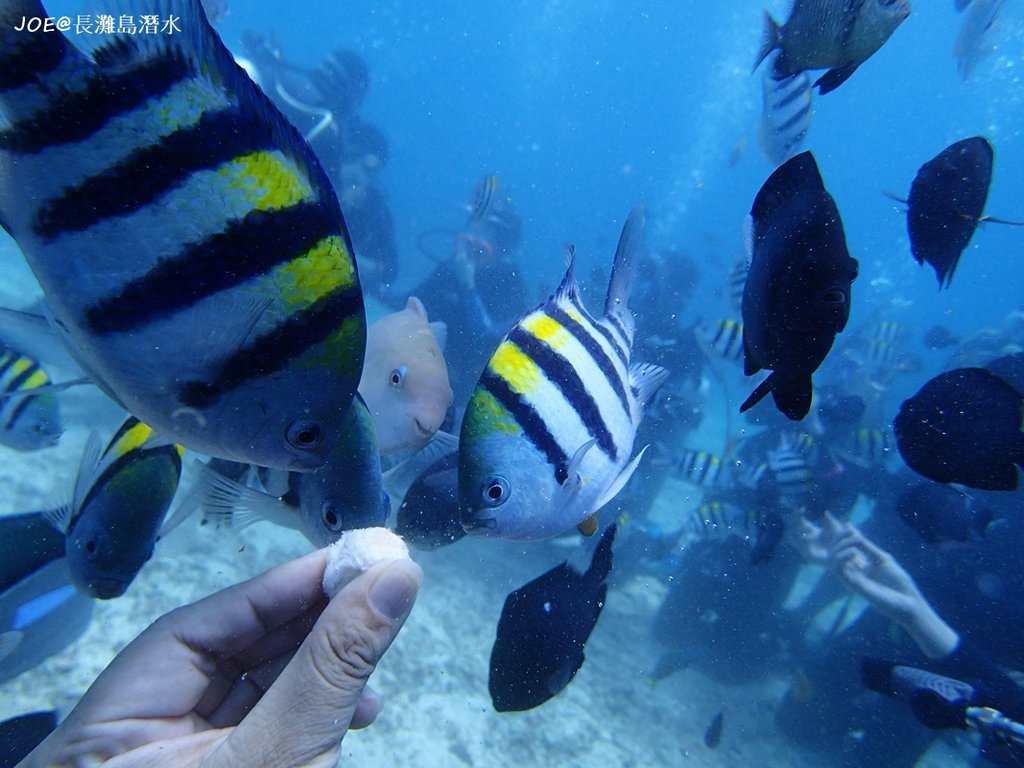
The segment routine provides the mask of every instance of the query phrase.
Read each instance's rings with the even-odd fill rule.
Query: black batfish
[[[915,395],[904,402],[893,424],[899,451],[908,466],[922,476],[940,483],[958,483],[982,490],[1015,490],[1019,485],[1017,466],[1024,464],[1024,435],[1021,431],[1023,399],[1021,394],[1000,377],[983,368],[957,368],[934,377]]]
[[[608,575],[612,566],[612,543],[617,529],[613,523],[602,535],[587,571],[581,574],[566,561],[507,596],[504,604],[490,661],[489,689],[495,709],[500,712],[528,710],[544,703],[566,687],[584,663],[584,646],[595,626],[605,602]]]
[[[744,362],[744,373],[749,376],[763,369],[773,370],[739,408],[743,413],[772,391],[777,408],[792,421],[802,419],[809,411],[812,393],[811,377],[832,347],[836,334],[844,329],[849,316],[851,283],[857,276],[858,262],[849,255],[838,208],[825,188],[813,155],[806,151],[788,160],[769,177],[755,198],[751,214],[751,264],[742,299]]]
[[[908,229],[913,256],[919,264],[929,263],[935,271],[940,288],[949,286],[961,256],[981,221],[995,221],[1012,224],[1016,223],[982,216],[992,177],[994,153],[991,145],[984,137],[976,136],[953,143],[920,168],[912,184],[908,200]]]

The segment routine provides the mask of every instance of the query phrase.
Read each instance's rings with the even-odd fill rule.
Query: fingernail
[[[368,599],[371,606],[392,620],[396,620],[404,616],[409,609],[418,591],[419,582],[402,561],[396,561],[389,565],[383,574],[375,581],[370,590]]]

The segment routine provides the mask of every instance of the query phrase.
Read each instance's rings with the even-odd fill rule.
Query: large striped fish
[[[16,239],[46,295],[54,323],[80,363],[105,391],[167,439],[225,459],[305,472],[323,464],[336,441],[360,376],[365,340],[363,301],[349,238],[335,194],[308,145],[234,62],[208,23],[198,0],[156,0],[139,12],[177,21],[180,33],[120,35],[88,57],[60,33],[14,32],[24,17],[47,16],[38,0],[0,0],[0,108],[8,122],[0,124],[0,223]]]
[[[640,207],[632,211],[621,233],[602,318],[594,319],[582,305],[574,273],[574,257],[556,291],[544,303],[520,319],[497,347],[474,390],[463,418],[459,456],[460,509],[463,526],[471,534],[526,540],[546,539],[576,527],[591,534],[596,528],[595,513],[618,493],[636,469],[643,452],[631,458],[635,434],[643,408],[667,377],[667,371],[654,365],[629,364],[635,324],[627,302],[638,258],[643,246],[644,215]]]

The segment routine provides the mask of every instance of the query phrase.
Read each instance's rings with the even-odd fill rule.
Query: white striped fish
[[[732,318],[701,322],[695,329],[695,333],[698,344],[709,359],[720,358],[740,366],[743,360],[743,323]]]
[[[1,0],[0,11],[0,153],[0,223],[17,241],[45,294],[57,329],[91,377],[124,407],[167,439],[221,458],[304,472],[323,465],[337,438],[360,376],[366,338],[363,302],[350,241],[334,191],[307,144],[234,61],[208,23],[198,0],[155,0],[144,12],[178,19],[181,33],[116,35],[89,57],[59,33],[14,32],[22,17],[46,17],[39,0]]]
[[[18,451],[32,451],[55,445],[63,431],[59,407],[50,379],[37,361],[12,349],[0,345],[0,424],[0,443]]]
[[[812,117],[812,88],[810,79],[804,71],[781,79],[773,78],[774,62],[765,69],[762,78],[763,107],[759,130],[759,143],[766,157],[774,166],[778,166],[800,151]]]
[[[519,320],[496,348],[471,397],[462,424],[459,457],[459,485],[462,525],[471,534],[525,540],[548,539],[577,526],[586,533],[595,530],[595,513],[618,493],[636,469],[643,452],[630,458],[643,407],[666,379],[667,371],[657,366],[630,363],[635,321],[626,305],[643,242],[644,215],[639,207],[631,212],[620,237],[602,318],[594,319],[582,304],[574,274],[574,255],[559,287],[549,299]]]
[[[717,500],[703,503],[700,507],[689,514],[683,524],[683,533],[692,539],[704,539],[720,541],[732,536],[751,537],[756,535],[760,516],[755,512],[747,512],[734,504]]]
[[[683,450],[681,455],[674,468],[682,478],[694,484],[704,487],[717,487],[725,484],[727,478],[726,465],[722,458],[703,450],[687,448]]]

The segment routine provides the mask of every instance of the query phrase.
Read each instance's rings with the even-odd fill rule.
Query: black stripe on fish
[[[516,346],[537,365],[551,383],[557,387],[567,402],[579,416],[591,437],[595,438],[599,447],[614,461],[618,458],[618,450],[614,438],[605,421],[598,404],[575,368],[571,363],[533,335],[520,327],[516,327],[509,333],[508,340]],[[628,418],[629,412],[627,408],[626,413]]]
[[[32,395],[30,390],[26,390],[26,395],[20,398],[18,403],[14,407],[11,412],[3,427],[3,431],[12,431],[20,418],[38,395]]]
[[[5,392],[14,392],[20,390],[22,386],[40,367],[37,363],[29,358],[25,357],[23,359],[30,363],[23,371],[13,378],[11,382],[5,388]]]
[[[629,402],[621,378],[612,361],[601,346],[586,328],[555,305],[544,309],[548,316],[568,331],[580,344],[597,365],[614,390],[624,411],[629,415],[630,411]]]
[[[782,99],[773,102],[769,105],[772,111],[778,111],[788,106],[798,99],[806,94],[809,89],[809,82],[805,83],[800,83],[799,78],[795,78],[789,81],[781,81],[794,86],[787,91],[781,88],[774,90],[773,93],[783,93]]]
[[[628,368],[629,362],[628,355],[628,351],[623,349],[622,345],[615,337],[610,328],[594,321],[589,314],[576,297],[572,297],[571,303],[580,315],[588,321],[589,328],[594,330],[601,334],[611,346],[622,363],[623,366]]]
[[[182,57],[168,55],[142,62],[139,66],[114,74],[98,70],[87,82],[85,87],[57,98],[46,108],[16,123],[9,129],[0,133],[0,149],[23,154],[38,153],[50,146],[73,143],[90,137],[118,116],[142,106],[150,99],[163,95],[176,83],[191,75],[191,65]]]
[[[302,202],[288,208],[272,211],[254,210],[240,220],[232,221],[226,229],[191,247],[175,257],[162,260],[147,273],[127,283],[120,292],[98,301],[84,312],[91,331],[100,335],[132,331],[153,321],[194,305],[205,298],[239,285],[270,270],[276,266],[302,256],[324,238],[338,234],[339,219],[333,206],[324,202]]]
[[[274,329],[260,336],[228,358],[220,372],[212,382],[189,381],[182,384],[180,391],[180,400],[185,406],[203,408],[215,401],[226,392],[233,390],[250,380],[268,375],[285,368],[291,360],[300,356],[309,348],[323,341],[340,327],[345,320],[361,315],[362,296],[358,283],[337,290],[316,301],[308,308],[290,315]]]
[[[107,446],[103,453],[105,455],[130,431],[141,423],[136,417],[130,416],[123,422],[117,431],[109,441]]]
[[[555,439],[536,410],[519,395],[513,391],[505,380],[488,368],[481,376],[480,385],[508,411],[522,430],[527,439],[546,457],[549,464],[554,469],[556,481],[560,484],[564,483],[568,476],[567,468],[569,457]]]
[[[0,358],[0,382],[9,369],[19,358],[19,356],[10,351],[5,351]],[[3,391],[10,391],[10,386],[6,386]]]
[[[68,40],[62,34],[27,34],[22,37],[23,44],[12,50],[6,52],[6,56],[0,57],[0,92],[11,91],[36,82],[40,76],[53,72],[65,58],[68,48]]]
[[[108,218],[126,216],[153,202],[188,179],[195,172],[214,169],[236,157],[261,149],[273,149],[272,137],[236,108],[204,114],[195,126],[172,133],[153,145],[139,149],[119,163],[45,203],[37,214],[34,229],[43,240],[52,240],[64,232],[84,230]]]
[[[810,102],[791,117],[775,128],[775,133],[787,132],[800,123],[805,121],[807,115],[811,108]],[[800,134],[802,137],[806,132],[806,127]]]

